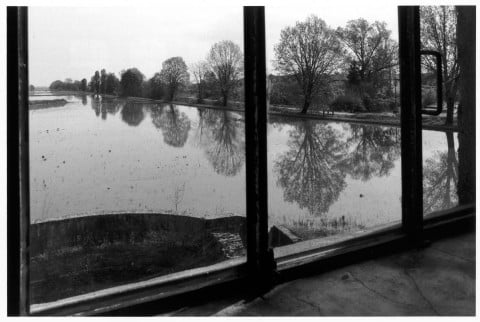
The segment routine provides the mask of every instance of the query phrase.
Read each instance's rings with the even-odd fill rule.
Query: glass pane
[[[440,210],[445,210],[457,206],[458,204],[457,186],[458,182],[458,156],[457,152],[458,146],[458,138],[457,133],[450,131],[429,131],[423,130],[423,193],[424,215]]]
[[[267,60],[271,62],[269,73],[269,91],[270,113],[268,140],[270,241],[276,256],[334,242],[381,226],[401,222],[401,169],[399,95],[397,7],[389,4],[356,6],[347,9],[340,4],[318,4],[301,6],[266,6]]]
[[[459,200],[457,190],[459,178],[459,156],[457,152],[459,147],[457,114],[459,99],[459,79],[460,73],[458,61],[458,50],[456,40],[456,30],[457,26],[456,11],[454,6],[422,6],[420,10],[421,44],[422,50],[438,51],[442,56],[442,69],[443,83],[438,85],[443,86],[443,112],[437,116],[424,115],[422,119],[424,128],[428,128],[431,131],[423,130],[423,185],[424,215],[441,210],[446,210],[457,206]],[[437,107],[436,86],[437,68],[434,56],[423,56],[422,57],[422,105],[426,108],[431,106]]]
[[[223,262],[235,263],[245,261],[245,140],[244,117],[241,108],[243,57],[242,8],[225,6],[211,7],[193,5],[187,8],[168,5],[157,8],[124,7],[108,8],[31,8],[29,14],[30,70],[31,91],[30,95],[31,257],[31,304],[40,304],[123,284]],[[182,22],[177,15],[182,11]]]

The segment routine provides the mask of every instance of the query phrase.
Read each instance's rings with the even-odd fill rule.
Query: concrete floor
[[[170,314],[178,316],[206,315],[227,316],[369,316],[454,315],[458,316],[475,315],[475,234],[472,233],[436,241],[426,248],[419,250],[413,250],[353,265],[318,275],[291,281],[278,286],[261,298],[257,298],[247,303],[243,300],[226,299],[194,307],[186,307]]]

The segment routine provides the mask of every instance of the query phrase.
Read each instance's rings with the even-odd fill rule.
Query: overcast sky
[[[84,78],[89,80],[94,71],[103,68],[118,75],[122,69],[136,67],[149,78],[161,68],[162,61],[173,56],[182,56],[187,65],[205,58],[210,47],[216,42],[227,39],[235,42],[243,49],[243,6],[236,4],[225,3],[210,6],[200,3],[189,5],[173,5],[154,7],[29,7],[29,41],[30,83],[36,86],[48,86],[53,80],[69,78],[76,80]],[[302,1],[302,5],[292,6],[298,2],[293,1],[288,5],[266,5],[266,23],[267,61],[270,68],[273,57],[273,47],[278,42],[281,29],[314,14],[325,20],[330,27],[344,26],[347,21],[361,17],[371,22],[377,20],[386,22],[394,39],[398,39],[397,16],[397,7],[386,2],[373,5],[339,3],[335,1],[325,1],[317,3],[310,1]]]

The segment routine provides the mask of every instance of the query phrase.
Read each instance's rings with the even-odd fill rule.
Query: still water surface
[[[49,96],[50,100],[63,98],[70,102],[62,107],[37,108],[30,111],[31,216],[32,223],[77,216],[124,212],[157,212],[205,218],[213,218],[245,214],[245,146],[243,113],[181,106],[134,102],[117,99],[101,99],[84,96]],[[401,220],[401,181],[400,128],[299,119],[290,117],[270,118],[268,129],[269,224],[286,227],[303,238],[332,234],[339,230],[356,230]],[[456,147],[456,135],[424,130],[424,161],[432,178],[444,173],[452,154],[446,145],[450,135]],[[434,179],[423,184],[432,198],[426,202],[429,211],[452,206],[456,201],[454,193],[447,198],[442,192],[454,181],[445,180],[443,188]],[[30,97],[36,100],[44,97]]]

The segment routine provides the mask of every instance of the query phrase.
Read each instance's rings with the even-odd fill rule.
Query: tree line
[[[275,74],[269,76],[269,97],[271,104],[301,106],[301,113],[306,113],[312,106],[339,110],[376,112],[395,109],[398,74],[398,44],[393,40],[385,22],[370,22],[362,18],[348,21],[345,27],[331,28],[319,17],[312,15],[305,20],[282,29],[279,42],[275,45],[273,63]],[[182,57],[170,57],[162,63],[162,69],[149,79],[135,67],[121,71],[119,79],[114,73],[107,73],[104,69],[95,72],[87,85],[85,79],[78,81],[55,81],[49,88],[67,90],[88,90],[96,94],[106,94],[143,97],[173,101],[180,92],[196,97],[196,102],[201,103],[207,98],[217,100],[225,107],[233,99],[242,100],[243,80],[243,55],[238,45],[227,39],[213,45],[203,61],[194,62],[189,68]],[[447,104],[447,123],[452,121],[454,104],[457,99],[457,81],[459,73],[456,54],[456,12],[454,7],[421,7],[421,26],[422,46],[426,49],[441,51],[444,62],[444,91]],[[427,57],[423,65],[425,74],[436,72],[434,62]],[[194,82],[189,82],[192,74]]]
[[[104,69],[95,71],[87,85],[85,78],[81,82],[63,81],[57,80],[50,85],[51,90],[71,90],[90,91],[96,95],[105,94],[116,95],[126,97],[142,97],[172,101],[180,91],[195,92],[197,97],[197,101],[201,103],[207,97],[220,97],[222,105],[226,106],[229,100],[238,89],[243,72],[243,55],[238,45],[231,41],[225,40],[214,44],[209,51],[205,60],[194,63],[188,68],[183,58],[178,56],[169,58],[162,63],[162,69],[154,74],[149,80],[141,71],[134,67],[120,71],[120,79],[113,73],[109,73]],[[189,68],[195,80],[193,85],[190,81]]]
[[[57,80],[53,82],[49,85],[50,90],[65,91],[87,91],[87,80],[85,79],[80,80],[82,81],[75,80],[74,82],[72,79],[68,78],[64,80],[66,81]],[[29,86],[32,91],[35,87],[32,85]]]

